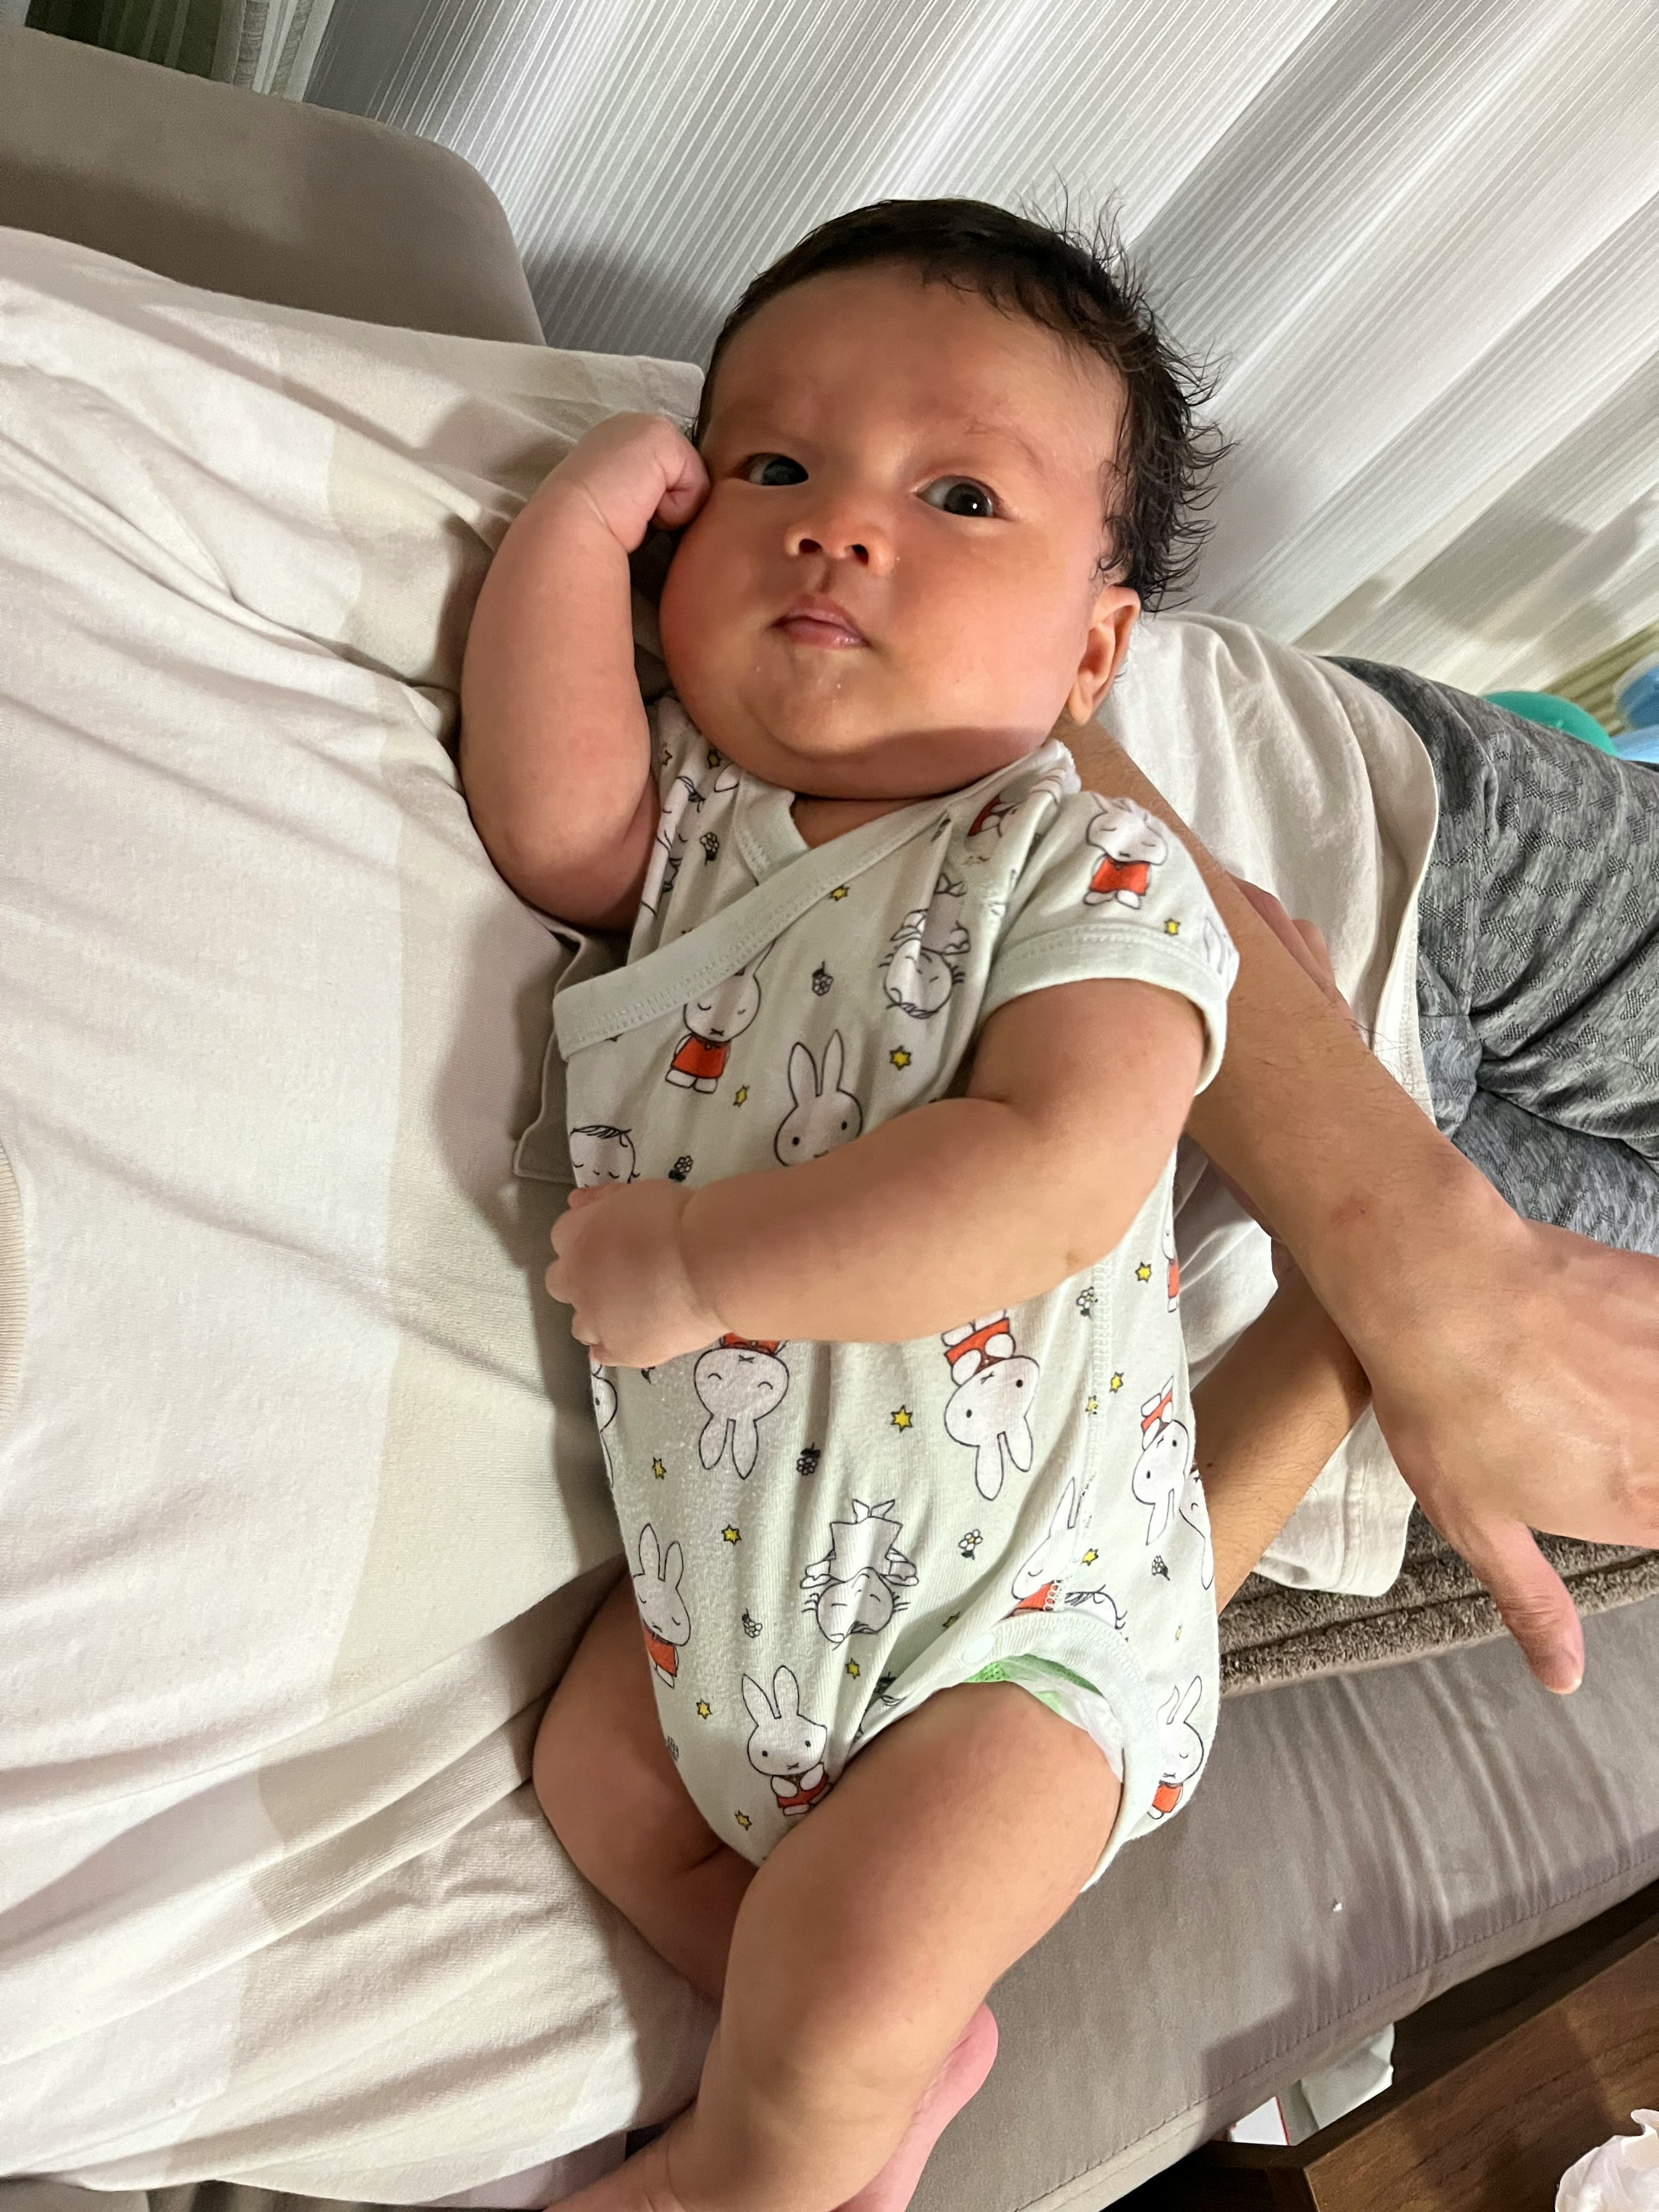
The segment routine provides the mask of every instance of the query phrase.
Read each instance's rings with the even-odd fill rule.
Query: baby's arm
[[[460,773],[477,832],[501,875],[527,902],[575,923],[617,927],[632,920],[649,856],[657,809],[647,727],[633,658],[629,556],[651,526],[683,526],[706,495],[707,478],[696,451],[665,417],[626,414],[608,419],[586,435],[543,484],[509,528],[483,586],[465,649]]]
[[[967,1094],[905,1113],[812,1163],[735,1176],[690,1193],[663,1181],[578,1193],[555,1231],[549,1291],[575,1307],[574,1333],[605,1364],[653,1365],[730,1332],[750,1338],[878,1342],[927,1335],[1046,1291],[1104,1256],[1125,1235],[1176,1146],[1200,1073],[1204,1037],[1200,1013],[1186,998],[1138,980],[1100,979],[1056,985],[1011,1000],[986,1023]]]

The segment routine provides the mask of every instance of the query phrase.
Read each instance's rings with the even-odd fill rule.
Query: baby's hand
[[[556,1258],[546,1272],[545,1286],[553,1297],[573,1306],[572,1333],[601,1364],[650,1368],[712,1343],[725,1326],[696,1297],[684,1255],[680,1228],[690,1194],[675,1183],[659,1179],[576,1191],[550,1234]]]
[[[662,529],[680,529],[692,519],[708,495],[708,479],[701,458],[683,434],[664,416],[630,413],[609,417],[586,434],[548,478],[537,497],[584,497],[628,553],[636,550],[653,522]]]

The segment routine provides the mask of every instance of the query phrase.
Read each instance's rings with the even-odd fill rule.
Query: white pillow
[[[384,331],[204,295],[39,235],[0,231],[0,716],[7,829],[0,914],[0,1139],[19,1193],[27,1320],[15,1409],[0,1440],[8,1552],[0,1712],[0,2172],[65,2172],[106,2189],[215,2175],[338,2197],[419,2198],[465,2188],[674,2108],[693,2086],[708,2012],[573,1875],[522,1787],[538,1701],[608,1580],[616,1545],[580,1359],[538,1279],[556,1193],[511,1175],[512,1138],[532,1115],[560,944],[495,876],[471,829],[448,752],[462,638],[489,551],[521,497],[589,423],[620,408],[694,408],[695,369]]]

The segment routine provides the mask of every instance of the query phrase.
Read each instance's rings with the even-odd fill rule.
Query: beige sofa
[[[1505,1644],[1232,1700],[1204,1789],[1182,1821],[1137,1847],[994,1993],[1003,2054],[987,2088],[943,2141],[915,2202],[928,2212],[1015,2212],[1035,2204],[1097,2212],[1260,2100],[1441,1991],[1577,1926],[1659,1877],[1659,1763],[1643,1754],[1659,1648],[1659,1601],[1589,1622],[1588,1682],[1569,1704],[1543,1696]],[[502,211],[480,179],[453,154],[375,125],[195,82],[35,34],[0,27],[0,224],[69,237],[199,286],[375,322],[539,344],[538,325]],[[258,2211],[266,2191],[230,2191],[205,2177],[149,2194],[160,2212]],[[5,2212],[70,2212],[84,2193],[21,2177],[4,2184]]]

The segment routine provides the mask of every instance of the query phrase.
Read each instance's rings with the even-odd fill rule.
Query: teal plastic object
[[[1484,695],[1487,701],[1534,723],[1577,738],[1599,750],[1613,756],[1618,750],[1610,736],[1588,711],[1575,702],[1556,695],[1528,690],[1500,690]]]

